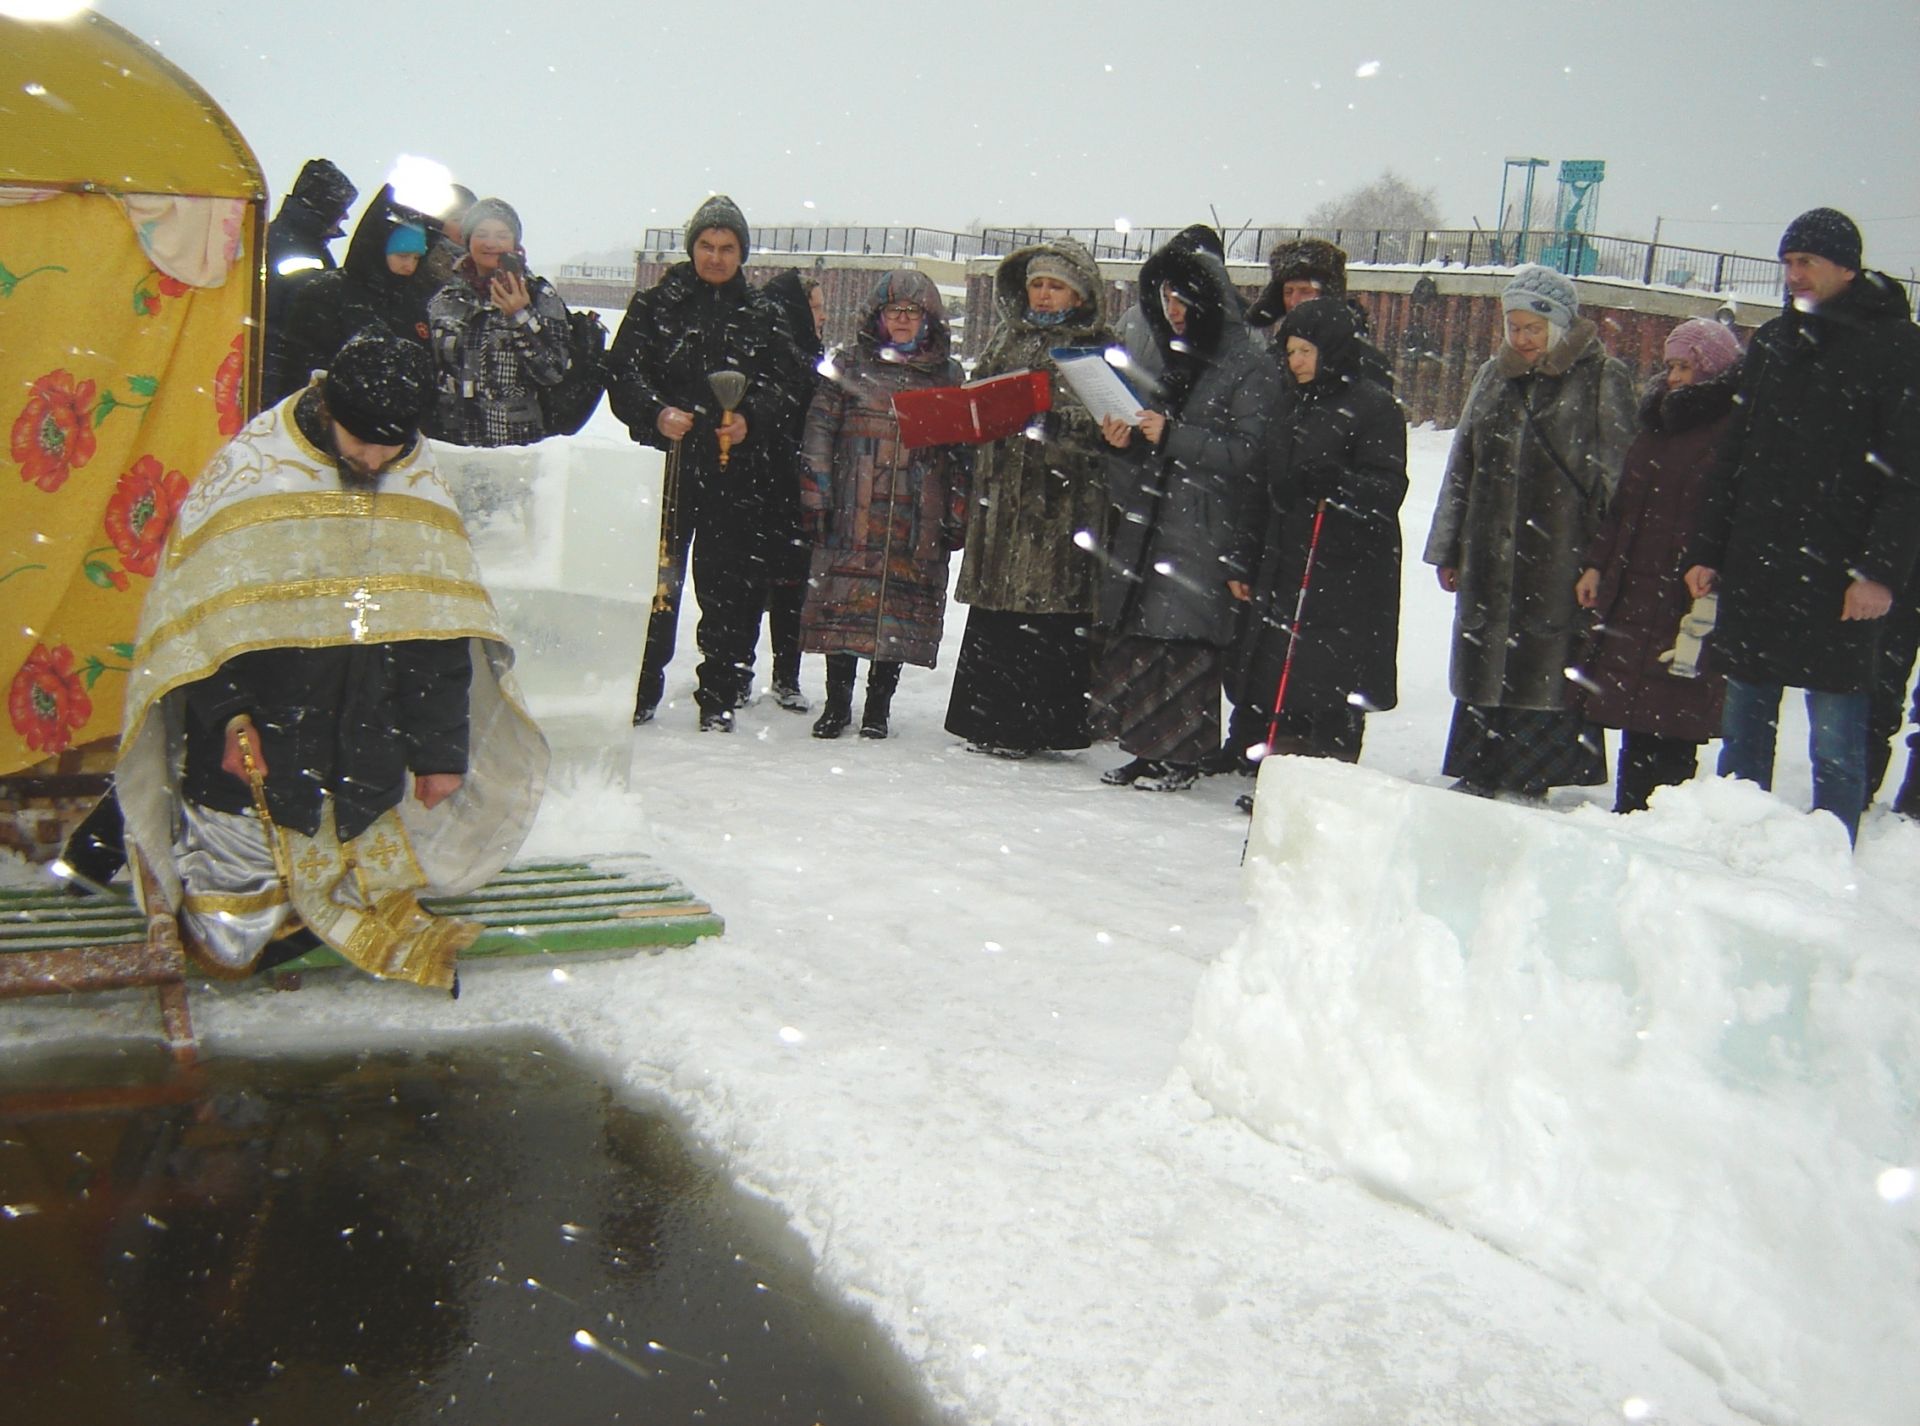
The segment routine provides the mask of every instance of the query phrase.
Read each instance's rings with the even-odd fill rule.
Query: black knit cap
[[[1781,240],[1778,251],[1781,258],[1791,252],[1801,252],[1824,258],[1844,268],[1858,272],[1862,267],[1862,236],[1856,224],[1844,213],[1830,207],[1818,207],[1803,213],[1789,224]]]
[[[709,229],[718,228],[733,232],[739,240],[743,261],[751,249],[750,234],[743,212],[731,198],[722,194],[715,194],[704,201],[688,221],[685,232],[685,250],[691,258],[695,241],[700,233]]]
[[[348,340],[331,361],[324,377],[323,393],[329,415],[356,438],[377,445],[410,445],[435,397],[433,361],[424,345],[370,326]]]

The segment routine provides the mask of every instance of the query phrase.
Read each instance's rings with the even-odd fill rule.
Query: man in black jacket
[[[775,542],[786,537],[786,513],[797,499],[791,468],[779,460],[780,438],[801,395],[772,311],[755,297],[741,270],[749,248],[749,231],[742,212],[729,198],[716,194],[700,206],[685,228],[689,261],[672,266],[654,287],[633,297],[610,351],[607,365],[609,406],[635,440],[669,452],[659,578],[636,697],[634,724],[650,722],[664,690],[665,672],[674,652],[679,595],[691,547],[693,580],[700,608],[697,700],[702,730],[732,731],[734,710],[747,702]],[[735,371],[746,377],[745,394],[732,412],[722,409],[709,377]]]
[[[294,296],[310,275],[336,268],[328,244],[344,232],[345,219],[357,195],[356,187],[331,160],[320,158],[307,161],[268,229],[266,245],[267,274],[264,365],[267,371],[276,371],[284,364],[281,350],[285,321]]]
[[[1788,294],[1786,311],[1755,334],[1726,444],[1712,476],[1686,579],[1691,594],[1720,593],[1713,655],[1728,680],[1719,773],[1771,785],[1779,702],[1785,686],[1805,689],[1812,732],[1814,807],[1832,812],[1855,837],[1866,798],[1868,701],[1882,623],[1920,554],[1920,338],[1899,285],[1862,267],[1860,231],[1844,213],[1818,207],[1793,220],[1779,245]]]

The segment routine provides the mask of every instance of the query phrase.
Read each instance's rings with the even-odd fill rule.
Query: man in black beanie
[[[685,227],[687,261],[671,266],[655,286],[633,297],[608,355],[608,406],[637,441],[668,452],[658,578],[632,720],[637,725],[650,721],[663,694],[666,670],[674,652],[679,600],[689,556],[700,611],[696,700],[703,731],[732,731],[734,711],[749,700],[761,613],[767,606],[771,570],[785,566],[777,545],[797,524],[798,492],[790,461],[781,460],[780,438],[811,391],[811,373],[799,374],[788,360],[773,310],[757,299],[742,272],[751,241],[746,219],[730,198],[716,194],[702,203]],[[724,409],[709,378],[725,371],[745,376],[744,394],[733,411]]]
[[[1728,680],[1719,772],[1771,786],[1779,702],[1785,687],[1805,689],[1813,747],[1813,806],[1834,814],[1854,838],[1868,798],[1868,713],[1882,633],[1897,591],[1904,591],[1920,550],[1920,337],[1901,286],[1864,267],[1858,226],[1838,210],[1816,207],[1791,222],[1779,244],[1787,297],[1784,312],[1760,329],[1751,344],[1732,421],[1688,555],[1687,584],[1694,597],[1719,592],[1713,658]]]
[[[416,895],[466,889],[504,865],[528,830],[544,776],[547,749],[504,673],[512,659],[450,493],[417,429],[434,393],[432,361],[420,344],[369,328],[345,343],[313,383],[251,422],[206,468],[183,507],[144,605],[116,782],[128,830],[199,960],[221,975],[259,969],[269,942],[305,928],[368,973],[445,989],[454,984],[454,958],[478,930],[425,913]]]

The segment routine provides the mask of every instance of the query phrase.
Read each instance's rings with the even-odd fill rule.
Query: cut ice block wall
[[[1911,1170],[1920,1158],[1920,946],[1860,906],[1845,834],[1830,816],[1802,814],[1749,785],[1709,780],[1661,792],[1650,812],[1622,819],[1589,807],[1570,814],[1493,803],[1334,763],[1275,757],[1262,768],[1245,878],[1254,924],[1203,976],[1183,1061],[1200,1094],[1268,1137],[1321,1150],[1364,1183],[1475,1233],[1645,1320],[1721,1382],[1730,1403],[1773,1421],[1910,1423],[1920,1394],[1920,1225]]]

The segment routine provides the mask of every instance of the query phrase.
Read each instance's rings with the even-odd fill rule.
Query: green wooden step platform
[[[472,894],[423,901],[428,910],[480,923],[487,929],[460,959],[567,955],[604,956],[685,945],[722,933],[725,924],[712,908],[640,857],[626,856],[515,865]],[[183,984],[197,972],[182,952],[171,917],[145,918],[124,889],[116,886],[111,895],[72,899],[56,889],[0,889],[0,998],[135,987],[157,987],[168,1041],[177,1047],[193,1043]],[[345,966],[334,951],[322,947],[276,967],[276,972]]]

